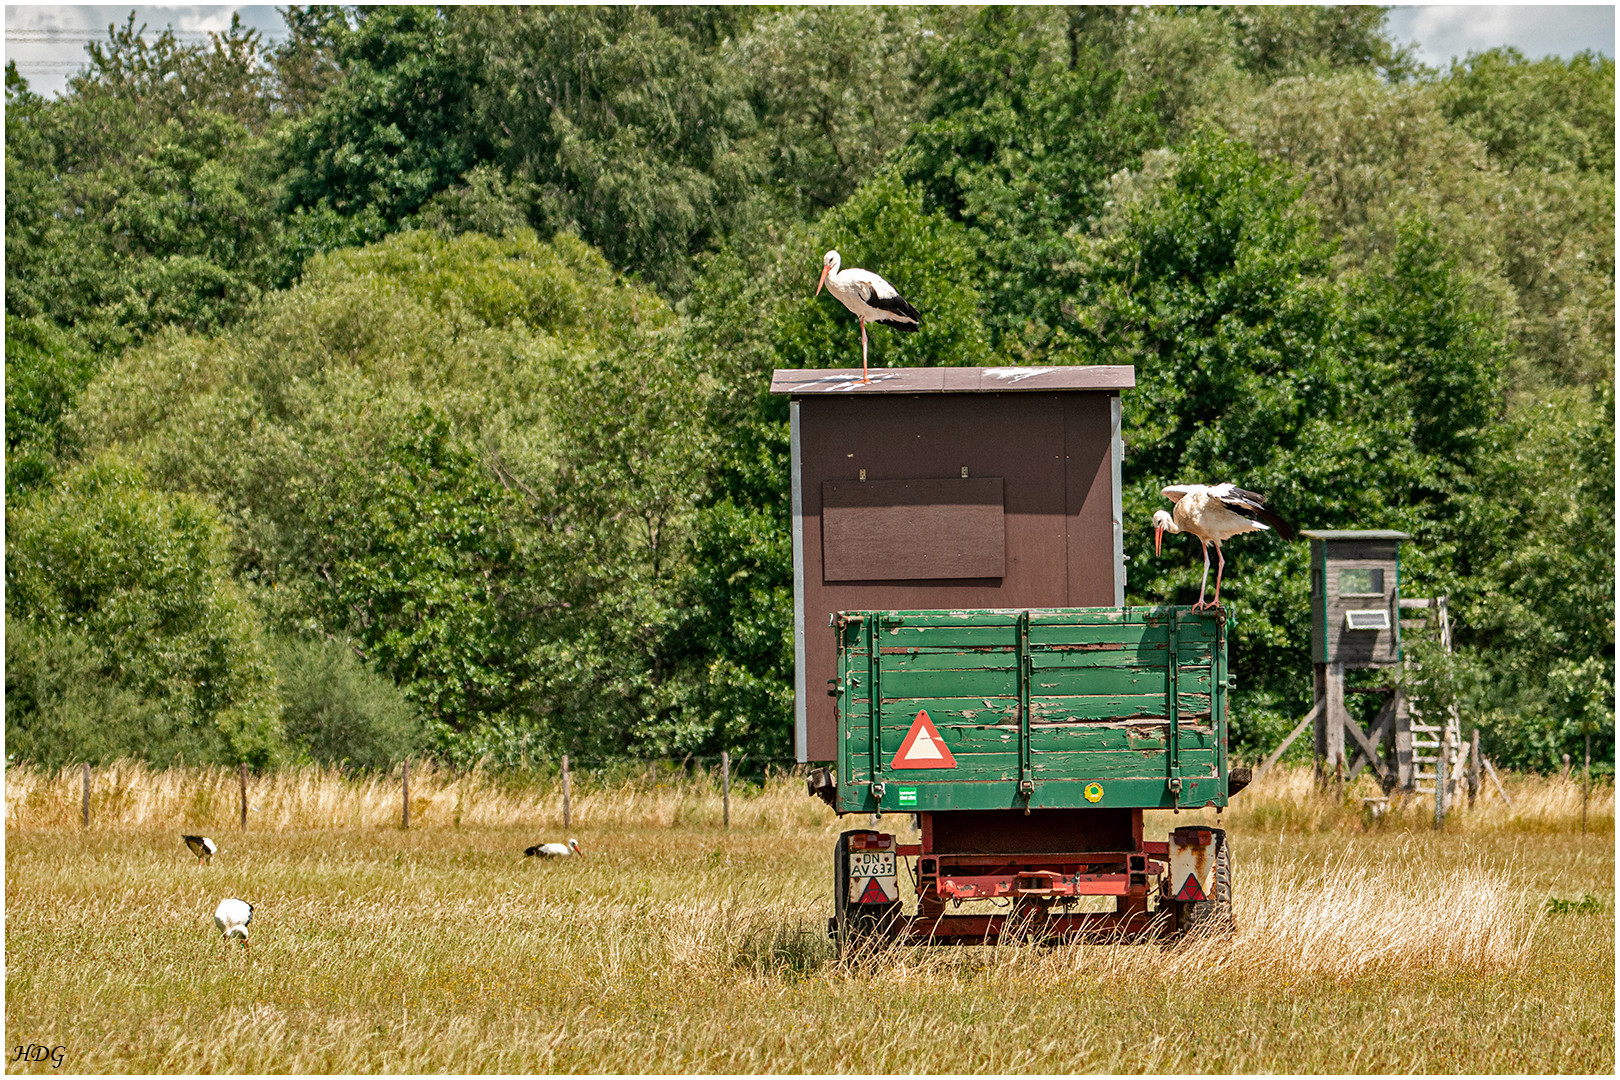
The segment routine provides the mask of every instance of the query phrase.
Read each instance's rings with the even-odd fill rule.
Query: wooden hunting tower
[[[1302,530],[1302,535],[1310,539],[1310,567],[1312,619],[1312,657],[1315,665],[1338,664],[1346,668],[1375,668],[1400,663],[1399,588],[1398,546],[1409,534],[1386,530]]]
[[[790,396],[796,693],[795,750],[799,761],[830,761],[837,756],[835,704],[825,691],[837,677],[837,638],[829,623],[836,611],[1122,606],[1124,591],[1119,390],[1135,386],[1132,366],[1037,368],[921,368],[873,370],[867,384],[856,370],[776,370],[770,392]]]
[[[1317,767],[1347,777],[1370,765],[1389,789],[1413,785],[1413,753],[1410,711],[1397,685],[1364,691],[1385,695],[1386,701],[1367,734],[1350,716],[1345,703],[1345,670],[1390,667],[1401,663],[1398,544],[1410,535],[1392,530],[1300,530],[1310,541],[1310,592],[1315,699],[1314,709]],[[1345,760],[1347,731],[1357,743],[1354,763]]]

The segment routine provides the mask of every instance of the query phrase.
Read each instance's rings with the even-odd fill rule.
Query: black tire
[[[1213,897],[1200,901],[1174,902],[1175,928],[1178,938],[1198,935],[1229,936],[1235,931],[1235,922],[1232,907],[1231,865],[1230,852],[1224,830],[1215,829],[1215,888]]]

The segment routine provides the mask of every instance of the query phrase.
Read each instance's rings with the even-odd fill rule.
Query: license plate
[[[874,877],[896,877],[895,853],[880,851],[850,851],[850,879]]]

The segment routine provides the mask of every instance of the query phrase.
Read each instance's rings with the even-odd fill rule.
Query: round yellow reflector
[[[1084,789],[1084,794],[1086,799],[1093,803],[1100,801],[1103,796],[1103,789],[1100,784],[1093,782]]]

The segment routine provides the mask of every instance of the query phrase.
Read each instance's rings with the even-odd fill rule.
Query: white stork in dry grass
[[[192,853],[198,857],[199,865],[207,864],[217,851],[217,846],[212,839],[204,836],[182,834],[182,840]]]
[[[253,905],[237,898],[225,898],[217,907],[214,918],[223,938],[227,943],[233,937],[239,937],[243,946],[248,947],[248,933],[246,927],[251,921],[253,913]]]
[[[824,268],[816,289],[817,297],[824,283],[830,293],[860,320],[863,364],[863,382],[870,382],[868,374],[868,343],[866,326],[869,321],[907,332],[915,332],[920,326],[920,314],[891,284],[877,274],[860,268],[840,269],[841,259],[837,250],[829,250],[824,257]]]
[[[1170,486],[1162,489],[1162,494],[1175,503],[1171,511],[1159,510],[1154,515],[1156,555],[1160,553],[1163,533],[1188,533],[1199,539],[1203,547],[1204,570],[1199,599],[1193,609],[1217,608],[1224,564],[1221,546],[1223,541],[1241,533],[1274,529],[1284,541],[1295,539],[1295,530],[1265,506],[1263,496],[1228,483],[1209,486],[1194,484]],[[1208,548],[1213,542],[1218,558],[1217,578],[1214,600],[1207,605],[1203,602],[1209,567]]]
[[[552,842],[534,845],[524,850],[525,856],[546,858],[567,856],[581,854],[577,839],[569,838],[565,844]]]

